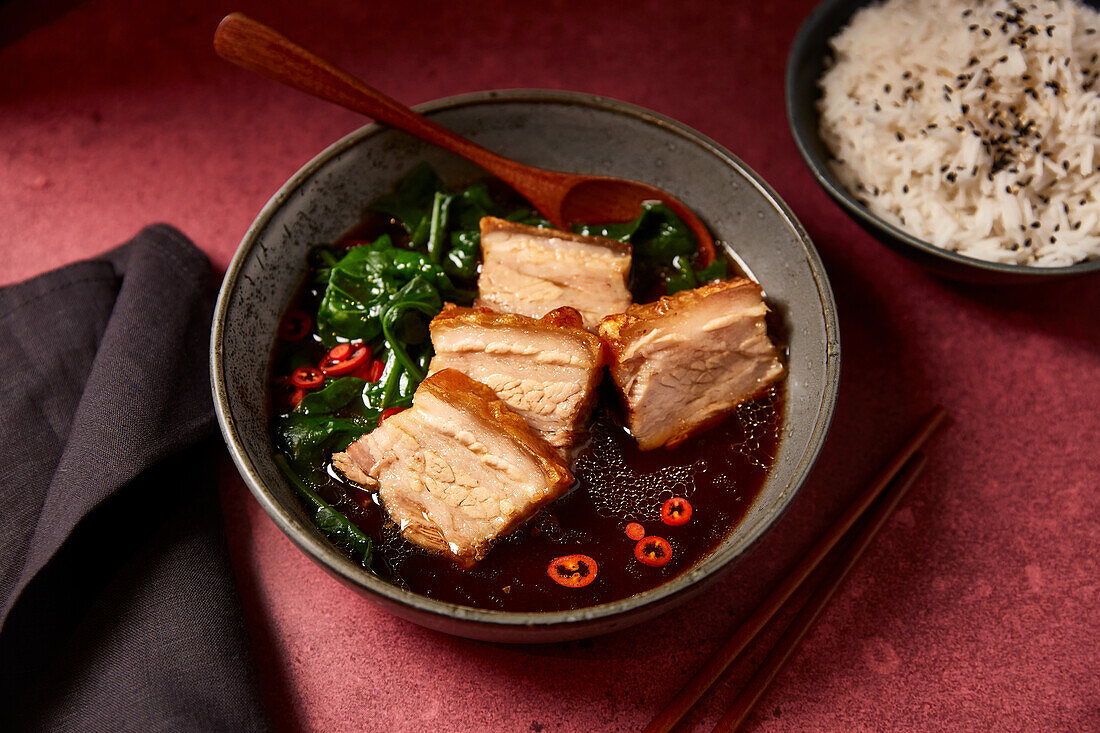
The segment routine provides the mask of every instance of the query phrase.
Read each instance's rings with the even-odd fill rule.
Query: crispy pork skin
[[[719,420],[742,402],[759,394],[784,374],[778,351],[767,335],[765,316],[767,309],[760,286],[746,279],[734,279],[680,292],[648,304],[630,306],[626,313],[607,317],[598,330],[609,350],[610,372],[624,400],[630,429],[642,450],[676,446],[694,433]]]
[[[429,324],[435,354],[429,367],[429,374],[448,368],[458,370],[487,386],[551,445],[560,448],[571,446],[583,435],[596,398],[596,388],[602,375],[603,351],[600,339],[582,328],[580,314],[572,308],[560,308],[539,319],[517,314],[492,312],[479,308],[464,308],[449,304]]]
[[[581,313],[586,329],[595,330],[602,318],[610,314],[623,312],[632,303],[627,284],[631,263],[631,248],[629,244],[601,237],[579,235],[559,230],[528,226],[486,216],[480,223],[483,264],[479,280],[479,304],[499,310],[538,318],[561,306],[571,306]]]
[[[484,557],[496,537],[505,534],[564,492],[574,481],[563,459],[490,389],[458,371],[446,368],[427,377],[417,388],[412,407],[385,420],[378,428],[348,446],[346,457],[371,480],[366,485],[377,486],[383,506],[407,540],[435,552],[446,554],[467,568]]]

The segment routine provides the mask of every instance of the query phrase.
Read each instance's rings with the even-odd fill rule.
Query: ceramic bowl
[[[856,10],[868,4],[870,0],[824,0],[806,19],[795,36],[787,61],[785,84],[786,107],[790,128],[803,159],[820,185],[857,223],[882,243],[939,274],[962,281],[987,284],[1012,284],[1039,282],[1100,271],[1100,260],[1088,261],[1065,267],[1048,268],[992,263],[939,248],[912,235],[881,219],[850,194],[827,164],[832,155],[818,134],[820,118],[817,105],[821,96],[818,80],[825,70],[825,60],[830,54],[828,41],[844,27]]]
[[[212,385],[221,429],[236,465],[257,500],[293,543],[331,574],[392,613],[431,628],[472,638],[508,642],[543,642],[586,637],[619,629],[655,616],[697,592],[744,553],[782,513],[811,470],[831,420],[839,375],[839,344],[834,302],[825,273],[806,232],[773,190],[737,158],[711,140],[667,117],[616,101],[573,93],[520,90],[478,93],[424,104],[418,109],[445,126],[489,148],[523,162],[561,170],[614,175],[644,181],[669,191],[695,209],[719,240],[762,285],[789,338],[789,371],[782,436],[775,464],[759,496],[737,529],[710,555],[664,586],[615,602],[564,612],[517,613],[458,606],[405,591],[373,576],[348,559],[316,530],[274,463],[265,404],[270,355],[281,313],[291,300],[306,271],[305,254],[311,245],[333,241],[356,223],[366,202],[386,192],[419,161],[427,161],[450,183],[466,183],[483,175],[473,166],[394,129],[372,124],[357,130],[326,149],[291,178],[266,205],[245,236],[227,272],[216,309],[211,342]]]

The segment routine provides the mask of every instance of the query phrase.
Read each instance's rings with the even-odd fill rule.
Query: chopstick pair
[[[715,732],[736,730],[783,666],[826,605],[924,467],[926,460],[918,451],[945,421],[947,414],[942,406],[937,408],[909,440],[745,622],[707,661],[645,729],[645,733],[668,733],[716,682],[747,646],[762,630],[859,519],[865,515],[878,497],[891,485],[891,489],[871,513],[867,522],[839,561],[808,601],[730,708],[715,727]]]

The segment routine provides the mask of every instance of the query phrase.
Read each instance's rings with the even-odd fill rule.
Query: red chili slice
[[[296,341],[300,340],[310,333],[312,322],[310,316],[302,310],[295,308],[291,308],[286,313],[282,322],[279,327],[278,332],[279,338],[285,341]]]
[[[385,369],[385,363],[380,360],[374,360],[370,365],[366,378],[367,382],[375,383],[379,381]]]
[[[340,376],[352,373],[371,359],[371,352],[369,348],[360,342],[355,342],[350,344],[346,343],[337,345],[331,349],[321,361],[318,367],[326,376]]]
[[[690,503],[686,498],[680,497],[672,497],[664,502],[661,508],[661,521],[667,525],[674,526],[680,526],[686,524],[690,519],[692,515],[692,507]]]
[[[338,361],[336,362],[344,360],[351,354],[352,348],[349,343],[342,343],[331,349],[327,356],[327,360]]]
[[[634,549],[636,559],[646,565],[654,567],[661,567],[667,564],[671,558],[672,552],[670,543],[664,538],[657,536],[647,536],[637,542]]]
[[[636,541],[642,539],[645,535],[644,527],[640,523],[634,522],[628,523],[625,528],[625,533],[628,538]]]
[[[394,407],[392,408],[387,408],[382,411],[379,417],[379,425],[385,420],[394,415],[404,411],[407,408],[401,407]]]
[[[552,580],[565,587],[576,588],[585,587],[594,581],[598,572],[597,562],[592,557],[582,554],[572,554],[554,558],[548,566],[547,573]]]
[[[311,367],[299,367],[291,374],[290,381],[296,387],[304,389],[314,389],[322,386],[325,380],[324,374],[318,369]]]

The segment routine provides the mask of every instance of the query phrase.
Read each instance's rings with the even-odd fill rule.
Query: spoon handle
[[[237,65],[314,96],[363,114],[402,130],[467,159],[510,184],[522,194],[541,187],[536,172],[490,151],[452,132],[294,43],[271,28],[235,11],[223,18],[214,35],[214,47],[219,56]]]

